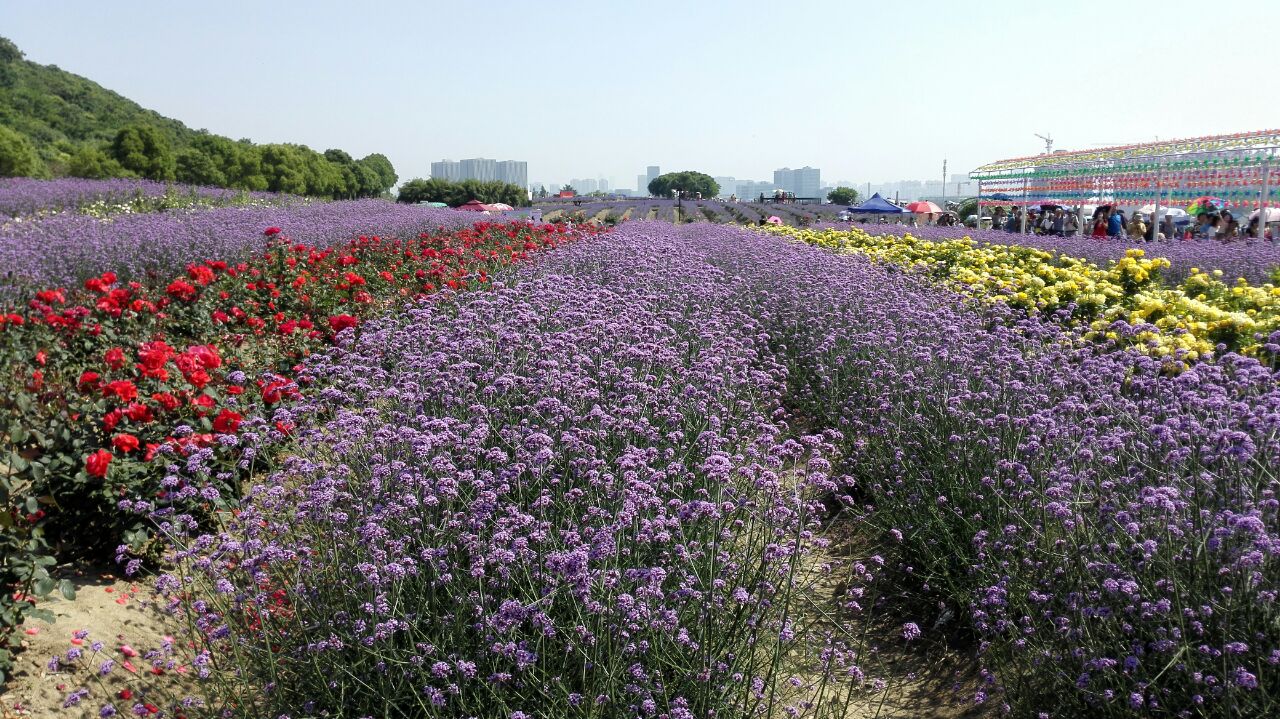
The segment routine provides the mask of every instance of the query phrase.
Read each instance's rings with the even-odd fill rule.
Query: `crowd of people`
[[[1262,227],[1256,215],[1243,227],[1228,209],[1198,213],[1193,224],[1185,218],[1176,218],[1171,214],[1164,214],[1157,227],[1148,216],[1138,211],[1127,216],[1124,210],[1111,206],[1101,206],[1086,220],[1080,208],[1070,208],[1059,206],[1029,207],[1026,215],[1025,232],[1040,235],[1067,236],[1085,235],[1100,239],[1126,238],[1130,240],[1151,241],[1173,239],[1215,239],[1221,241],[1229,241],[1239,238],[1273,237],[1269,227]],[[1011,233],[1024,232],[1023,208],[1015,207],[1009,213],[1002,207],[996,207],[992,215],[992,228]]]

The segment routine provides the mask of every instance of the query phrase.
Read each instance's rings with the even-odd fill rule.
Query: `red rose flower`
[[[154,418],[151,409],[146,405],[138,403],[134,403],[125,408],[125,415],[133,422],[144,423],[151,422]]]
[[[185,281],[180,279],[172,282],[166,289],[166,293],[175,298],[186,301],[190,301],[194,299],[196,294],[196,287]]]
[[[125,433],[114,435],[112,442],[113,446],[118,450],[126,453],[138,450],[140,443],[136,436]]]
[[[80,376],[77,383],[81,390],[94,389],[97,387],[100,376],[95,372],[86,370]]]
[[[272,226],[265,229],[263,234],[268,237],[272,237],[278,234],[282,231],[279,227]]]
[[[172,411],[176,409],[180,406],[180,401],[170,393],[154,393],[151,398],[158,403],[163,408],[168,411]]]
[[[215,280],[215,275],[213,270],[205,266],[195,265],[188,265],[187,270],[187,274],[190,279],[200,286],[206,286]]]
[[[240,414],[224,408],[216,417],[213,422],[213,429],[217,432],[223,434],[234,434],[240,425],[242,418]]]
[[[143,344],[138,351],[138,355],[144,368],[152,371],[160,369],[176,354],[175,350],[162,341],[151,341]]]
[[[211,345],[197,345],[188,348],[187,353],[193,355],[205,369],[215,369],[221,366],[222,361],[215,347]]]
[[[107,432],[113,431],[122,419],[124,415],[120,409],[114,409],[103,415],[103,424]]]
[[[125,402],[129,402],[137,398],[137,388],[131,381],[125,380],[118,380],[107,384],[103,388],[104,397],[114,395]]]
[[[329,317],[328,321],[332,330],[336,333],[348,328],[355,327],[358,323],[357,318],[347,314],[342,314]]]
[[[120,370],[124,365],[126,360],[122,348],[111,348],[104,355],[104,361],[112,370]]]
[[[93,477],[101,478],[106,476],[108,468],[113,456],[108,450],[100,449],[85,458],[85,467],[88,474]]]

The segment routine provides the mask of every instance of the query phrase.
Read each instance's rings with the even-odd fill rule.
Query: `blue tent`
[[[875,214],[902,214],[908,212],[903,208],[899,207],[887,201],[877,192],[870,198],[858,206],[849,208],[848,212]]]

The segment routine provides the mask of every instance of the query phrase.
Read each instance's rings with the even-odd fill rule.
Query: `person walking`
[[[1111,210],[1108,216],[1106,235],[1111,238],[1116,238],[1122,236],[1124,229],[1124,218],[1122,212],[1115,210]]]
[[[1166,213],[1163,218],[1160,224],[1160,232],[1163,239],[1174,239],[1176,231],[1175,225],[1171,214]]]
[[[1065,228],[1067,237],[1076,237],[1080,230],[1080,217],[1078,212],[1074,211],[1067,214]]]
[[[1146,239],[1146,226],[1140,213],[1135,212],[1128,224],[1126,229],[1128,237],[1131,241],[1142,241]]]
[[[1060,207],[1055,209],[1050,222],[1050,227],[1049,234],[1060,237],[1065,236],[1065,231],[1066,223],[1064,209]]]
[[[1108,224],[1109,210],[1096,210],[1093,216],[1093,227],[1091,236],[1099,239],[1106,238],[1108,234]]]

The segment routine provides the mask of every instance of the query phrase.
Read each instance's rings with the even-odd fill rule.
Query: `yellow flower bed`
[[[1132,343],[1159,357],[1183,353],[1188,361],[1214,352],[1218,345],[1252,355],[1266,354],[1258,339],[1280,330],[1280,289],[1270,283],[1252,287],[1242,278],[1234,285],[1223,284],[1220,271],[1206,272],[1193,268],[1187,279],[1177,286],[1167,287],[1160,282],[1160,271],[1170,265],[1165,258],[1148,258],[1142,249],[1129,249],[1125,256],[1105,269],[1087,261],[1028,247],[982,244],[968,238],[939,241],[922,240],[908,233],[901,236],[872,235],[861,230],[815,230],[786,227],[769,227],[764,230],[836,251],[864,254],[878,261],[917,268],[961,292],[982,301],[1001,302],[1033,312],[1052,312],[1074,304],[1074,318],[1089,325],[1089,339],[1111,339]],[[1148,323],[1158,328],[1158,332],[1117,333],[1110,330],[1117,321],[1129,324]]]

